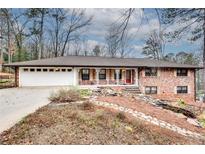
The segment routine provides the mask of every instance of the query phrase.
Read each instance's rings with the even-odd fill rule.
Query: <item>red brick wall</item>
[[[158,68],[158,75],[156,76],[151,77],[147,77],[146,78],[144,69],[142,69],[139,73],[139,87],[142,93],[146,92],[145,91],[145,86],[157,86],[158,94],[156,95],[151,95],[153,96],[161,99],[168,100],[176,101],[180,98],[188,102],[195,101],[195,79],[194,70],[188,70],[188,76],[182,77],[176,76],[176,69],[168,68]],[[188,86],[188,94],[177,94],[176,89],[177,86]]]

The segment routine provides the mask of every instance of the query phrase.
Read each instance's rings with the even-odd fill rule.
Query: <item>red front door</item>
[[[130,84],[131,82],[131,70],[126,70],[126,83]]]

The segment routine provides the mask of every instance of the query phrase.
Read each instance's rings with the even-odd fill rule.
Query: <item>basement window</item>
[[[24,68],[23,70],[24,72],[28,72],[30,70],[28,68]]]
[[[188,93],[188,87],[186,86],[177,86],[177,94]]]
[[[187,76],[188,74],[188,70],[186,69],[177,69],[177,76]]]
[[[145,94],[157,94],[157,86],[146,86],[145,89]]]
[[[157,68],[145,68],[145,76],[157,76]]]
[[[34,68],[30,68],[30,72],[35,72],[35,69]]]

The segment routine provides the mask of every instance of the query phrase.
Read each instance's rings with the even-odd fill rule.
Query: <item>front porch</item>
[[[102,85],[100,86],[107,85],[105,86],[110,85],[116,86],[123,85],[131,85],[138,86],[138,68],[79,68],[77,71],[78,78],[77,76],[78,81],[78,85]]]

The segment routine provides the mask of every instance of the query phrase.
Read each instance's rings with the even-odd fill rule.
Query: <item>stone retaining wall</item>
[[[160,120],[156,118],[145,114],[141,112],[139,112],[129,108],[123,107],[119,105],[111,103],[99,101],[96,101],[94,97],[93,99],[92,97],[91,102],[95,104],[95,105],[102,106],[110,108],[126,113],[130,114],[135,117],[142,120],[149,122],[155,125],[159,126],[163,128],[165,128],[178,133],[185,136],[194,138],[202,140],[205,140],[205,136],[202,136],[201,134],[194,132],[191,131],[184,128],[181,128],[177,126],[164,121]]]

